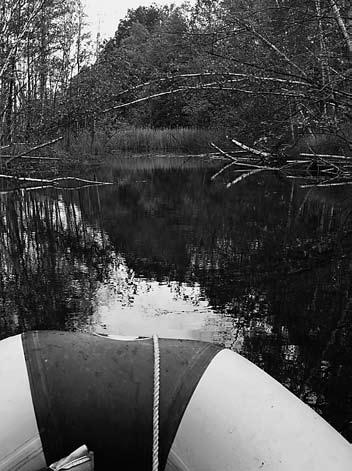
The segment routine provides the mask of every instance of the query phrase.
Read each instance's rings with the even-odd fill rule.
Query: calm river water
[[[351,197],[340,191],[305,190],[273,175],[257,175],[226,190],[226,182],[235,176],[226,173],[214,182],[209,179],[221,166],[221,162],[189,157],[173,158],[130,157],[115,159],[110,165],[79,171],[84,175],[115,182],[112,186],[2,193],[0,197],[0,256],[1,264],[0,289],[0,338],[30,329],[84,330],[126,335],[149,335],[157,332],[160,336],[193,338],[219,343],[239,352],[264,369],[320,413],[352,442],[352,250]]]

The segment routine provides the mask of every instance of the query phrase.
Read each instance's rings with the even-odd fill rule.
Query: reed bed
[[[173,128],[155,129],[148,127],[141,128],[135,127],[124,129],[117,132],[111,139],[111,145],[114,150],[136,153],[148,153],[157,152],[168,153],[172,152],[189,153],[203,152],[209,149],[209,142],[214,139],[221,140],[220,132],[197,128],[189,128],[183,127]]]
[[[224,142],[226,131],[203,129],[197,127],[189,128],[184,127],[156,129],[149,127],[139,127],[129,126],[118,129],[102,129],[96,130],[93,135],[89,130],[82,130],[75,136],[71,134],[69,145],[67,145],[67,140],[58,145],[58,151],[67,152],[68,148],[71,155],[91,155],[100,156],[108,154],[127,153],[139,154],[148,153],[157,153],[161,154],[165,153],[188,154],[208,152],[210,150],[209,143],[214,140],[218,142]]]

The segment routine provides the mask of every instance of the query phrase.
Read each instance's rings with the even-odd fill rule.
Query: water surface
[[[212,183],[210,179],[222,162],[189,157],[132,157],[116,159],[105,166],[81,169],[79,174],[115,182],[113,186],[73,189],[3,192],[0,198],[0,259],[2,268],[0,279],[0,338],[26,330],[39,329],[83,330],[125,335],[152,335],[199,339],[219,343],[239,352],[267,371],[314,408],[348,438],[352,440],[352,393],[351,226],[350,197],[342,191],[305,190],[273,174],[259,175],[226,190],[225,183],[232,178],[228,173]]]

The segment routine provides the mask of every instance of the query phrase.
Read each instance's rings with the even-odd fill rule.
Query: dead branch
[[[82,178],[69,176],[65,177],[59,177],[52,179],[46,179],[26,177],[19,177],[11,175],[0,175],[0,178],[12,180],[22,182],[28,182],[43,183],[51,185],[55,185],[59,182],[66,181],[76,181],[80,183],[95,185],[111,185],[114,183],[108,182],[104,182],[93,180],[84,179]]]
[[[260,172],[269,170],[268,169],[268,168],[260,168],[256,169],[255,169],[247,173],[244,173],[231,182],[226,185],[226,188],[229,188],[234,185],[251,176]],[[276,169],[270,168],[270,170],[278,170]]]
[[[147,82],[142,83],[122,91],[115,95],[115,98],[147,87],[153,84],[157,83],[170,82],[182,79],[204,78],[213,77],[220,77],[218,78],[231,77],[242,78],[250,80],[273,82],[283,84],[307,87],[312,87],[312,84],[304,79],[300,80],[290,79],[286,79],[264,75],[258,75],[247,73],[221,72],[204,72],[200,73],[194,73],[170,75],[153,79]]]
[[[351,168],[352,159],[344,156],[329,154],[316,154],[312,149],[312,153],[303,153],[299,154],[299,158],[286,160],[284,164],[279,167],[270,166],[270,161],[274,162],[275,152],[266,152],[249,146],[233,138],[229,139],[237,146],[241,148],[243,152],[261,157],[262,162],[253,163],[250,157],[241,157],[237,158],[219,148],[216,144],[210,143],[220,154],[231,160],[231,163],[226,165],[210,178],[212,181],[227,170],[235,166],[242,170],[242,174],[227,184],[227,188],[242,181],[243,180],[262,171],[279,171],[285,178],[308,182],[301,188],[339,186],[348,185],[352,184],[352,175]],[[253,169],[247,172],[247,168]]]
[[[59,161],[60,159],[55,157],[39,156],[34,156],[25,155],[21,156],[21,159],[26,160],[46,160]],[[13,157],[13,155],[9,154],[0,154],[0,159],[7,159]]]
[[[237,159],[231,155],[227,153],[221,149],[212,142],[211,141],[210,145],[217,150],[222,155],[223,155],[229,159],[237,163]]]
[[[231,163],[222,168],[222,169],[213,175],[212,174],[211,181],[215,180],[215,178],[216,178],[221,174],[227,170],[231,167],[235,165],[236,162],[231,162]]]
[[[99,113],[104,114],[113,111],[129,107],[133,105],[169,95],[176,94],[188,91],[200,91],[209,90],[228,91],[254,95],[263,95],[278,96],[304,99],[305,100],[311,100],[309,94],[297,92],[282,91],[271,91],[247,89],[236,87],[226,87],[225,84],[232,83],[230,81],[219,83],[211,83],[194,86],[185,86],[149,95],[124,103],[113,106],[99,111]]]
[[[97,187],[105,185],[112,184],[113,183],[107,183],[105,182],[99,183],[98,182],[93,184],[88,184],[70,187],[63,187],[56,185],[49,184],[45,184],[37,186],[31,186],[13,189],[11,190],[6,190],[0,191],[0,195],[7,195],[13,193],[15,193],[19,191],[24,192],[36,191],[50,188],[54,188],[56,190],[70,191],[86,189],[87,188]]]
[[[262,165],[258,165],[253,163],[249,163],[249,160],[243,161],[243,159],[239,160],[234,157],[221,149],[217,145],[212,142],[209,144],[216,149],[223,155],[229,159],[233,160],[233,165],[236,165],[240,167],[259,168],[266,168],[266,169],[271,171],[272,167],[265,167]],[[248,153],[247,150],[246,153]]]
[[[333,167],[333,168],[339,172],[342,172],[342,169],[338,166],[332,162],[326,161],[328,160],[321,158],[323,157],[317,157],[317,161],[318,160],[321,162],[325,164],[329,167],[329,165]]]
[[[301,74],[301,76],[305,78],[307,75],[305,71],[289,58],[285,52],[281,50],[273,43],[267,38],[260,33],[250,24],[244,21],[237,17],[233,16],[234,20],[239,24],[244,27],[256,37],[259,39],[271,49],[279,56],[282,58],[296,70]]]
[[[50,180],[42,179],[27,177],[19,177],[11,175],[0,174],[0,178],[12,180],[27,182],[43,182],[47,183],[51,181]]]
[[[251,153],[255,155],[257,155],[261,157],[266,158],[270,157],[271,155],[270,153],[258,150],[248,146],[240,142],[233,138],[230,138],[231,142],[232,142],[236,145],[242,149]]]
[[[151,95],[134,100],[127,103],[116,105],[112,107],[107,108],[101,111],[101,113],[106,113],[115,110],[121,109],[139,103],[150,100],[155,98],[178,93],[184,91],[185,91],[183,87],[178,89],[170,90],[163,92]]]
[[[36,150],[46,147],[55,143],[63,139],[62,135],[61,137],[59,137],[50,141],[44,143],[31,148],[14,156],[13,156],[5,162],[5,166],[7,166],[12,162]]]
[[[343,155],[325,154],[307,153],[300,153],[299,155],[303,157],[312,157],[327,158],[336,159],[347,160],[352,161],[352,159]]]
[[[59,182],[67,180],[68,181],[74,181],[91,184],[107,185],[111,185],[114,183],[109,182],[105,182],[93,180],[85,179],[76,177],[69,176],[65,177],[58,177],[48,181],[51,183]]]
[[[304,185],[300,185],[301,188],[305,188],[322,187],[330,187],[343,186],[352,185],[352,181],[346,181],[344,182],[340,182],[326,183],[308,184]]]

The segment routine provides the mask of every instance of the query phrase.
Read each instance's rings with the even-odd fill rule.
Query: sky
[[[175,0],[171,1],[165,0],[103,0],[83,0],[85,11],[88,16],[87,21],[89,25],[88,29],[92,32],[93,39],[99,31],[102,39],[108,38],[113,36],[117,28],[120,19],[124,18],[127,13],[128,9],[134,9],[140,6],[148,6],[154,3],[160,5],[170,4],[181,5],[185,0]]]

